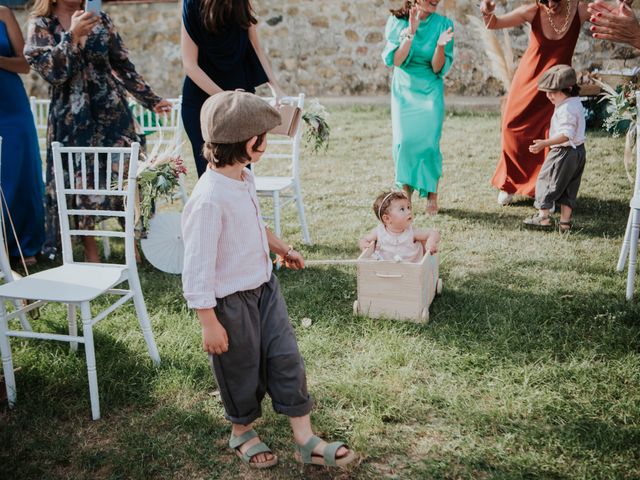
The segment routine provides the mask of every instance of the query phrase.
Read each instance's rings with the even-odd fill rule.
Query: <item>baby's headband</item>
[[[378,211],[378,217],[380,221],[382,221],[381,214],[383,206],[388,199],[390,197],[396,193],[398,193],[396,191],[392,191],[386,195],[383,199],[379,206]]]

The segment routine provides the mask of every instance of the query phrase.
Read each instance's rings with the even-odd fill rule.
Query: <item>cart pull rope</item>
[[[323,260],[305,260],[305,265],[342,265],[357,264],[359,260],[353,259],[325,259]]]

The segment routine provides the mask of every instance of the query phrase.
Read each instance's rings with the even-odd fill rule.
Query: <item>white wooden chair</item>
[[[61,228],[63,262],[62,266],[33,274],[0,287],[0,348],[9,404],[13,406],[16,402],[16,389],[10,347],[10,337],[17,337],[70,342],[72,350],[77,349],[77,343],[84,343],[88,376],[93,420],[100,419],[100,412],[93,329],[97,323],[126,302],[133,299],[137,315],[151,358],[156,365],[161,361],[153,336],[137,272],[134,249],[134,202],[136,187],[135,175],[140,145],[136,143],[128,148],[65,147],[54,141],[53,150],[56,186]],[[27,312],[47,302],[57,302],[68,304],[69,335],[10,330],[7,322],[21,312]],[[125,264],[96,264],[73,261],[71,237],[88,235],[125,238]],[[69,216],[106,215],[125,219],[125,231],[85,230],[71,230],[69,223]],[[105,211],[97,210],[71,209],[67,207],[67,200],[77,195],[92,195],[120,197],[125,205],[122,209]],[[90,302],[103,294],[116,295],[120,298],[96,315],[92,314]],[[5,299],[25,299],[35,301],[18,312],[7,314],[4,304]],[[79,306],[83,328],[80,336],[77,331],[76,310]],[[106,159],[103,172],[99,168],[98,155]],[[113,288],[126,281],[129,288]],[[88,171],[93,173],[93,182],[88,175]],[[112,173],[117,165],[117,174]]]
[[[5,208],[4,200],[3,200],[0,208],[0,279],[7,283],[14,282],[14,277],[10,265],[9,257],[5,248],[5,240],[4,232],[7,231],[7,226],[4,221],[4,216],[1,212],[3,212]],[[24,330],[31,331],[31,327],[24,313],[20,313],[18,316],[22,327]],[[0,173],[2,170],[2,138],[0,135]],[[21,308],[21,304],[18,300],[12,301],[17,311]],[[0,189],[2,188],[1,181],[0,183]]]
[[[50,99],[42,99],[31,96],[30,99],[30,106],[37,132],[40,149],[41,152],[46,152],[47,146],[47,137],[48,117],[50,105]]]
[[[626,298],[629,300],[633,299],[635,278],[637,266],[637,262],[640,231],[640,92],[636,92],[636,101],[638,112],[636,126],[636,173],[633,197],[630,202],[630,212],[623,242],[617,266],[617,272],[623,272],[627,258],[629,259],[626,287]]]
[[[275,235],[281,236],[281,208],[291,202],[295,202],[305,244],[312,244],[306,220],[301,189],[299,170],[301,137],[303,128],[301,119],[295,136],[291,138],[283,136],[271,136],[268,141],[269,145],[259,164],[252,165],[254,169],[257,193],[259,197],[271,197],[273,204],[273,216],[263,216],[267,219],[273,219]],[[260,164],[272,159],[279,159],[288,163],[279,170],[287,174],[282,176],[261,176],[256,172],[261,169]],[[301,93],[296,97],[284,97],[281,102],[296,105],[303,111],[305,95]],[[264,98],[273,103],[274,98]]]

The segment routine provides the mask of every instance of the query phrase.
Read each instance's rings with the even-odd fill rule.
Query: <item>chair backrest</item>
[[[172,106],[172,110],[168,113],[158,114],[146,109],[136,101],[130,104],[134,117],[146,136],[147,150],[149,152],[157,145],[170,145],[176,140],[180,145],[182,136],[182,120],[181,113],[182,96],[168,99]]]
[[[270,170],[268,165],[264,163],[265,160],[278,159],[282,163],[283,160],[289,164],[285,166],[281,164],[277,167],[278,176],[282,176],[282,171],[289,171],[289,176],[299,179],[299,161],[301,145],[301,140],[304,122],[301,117],[295,135],[291,137],[280,135],[269,134],[267,150],[261,159],[259,163],[254,166],[258,169]],[[295,105],[304,112],[305,93],[301,93],[296,96],[283,97],[280,102],[284,104]],[[273,105],[276,99],[272,97],[263,97],[263,99]]]
[[[52,145],[53,150],[54,168],[64,263],[74,263],[73,257],[71,236],[124,237],[126,264],[135,269],[134,234],[134,218],[136,191],[136,176],[140,146],[137,142],[128,147],[65,147],[55,141]],[[124,218],[125,231],[95,230],[71,230],[69,217],[78,216],[98,216]],[[75,203],[77,196],[90,196],[94,201],[108,198],[121,199],[120,208],[109,210],[76,208]]]
[[[48,119],[50,104],[51,103],[49,99],[42,99],[31,96],[30,99],[30,105],[35,124],[41,151],[46,151],[47,143],[47,133]]]

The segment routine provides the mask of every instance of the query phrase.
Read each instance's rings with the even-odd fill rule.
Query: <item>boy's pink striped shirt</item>
[[[243,170],[243,181],[237,181],[208,168],[197,183],[182,213],[182,231],[185,250],[182,278],[184,295],[190,308],[204,309],[216,306],[216,299],[238,292],[256,288],[269,280],[272,270],[265,225],[261,217],[253,174],[247,169]]]

